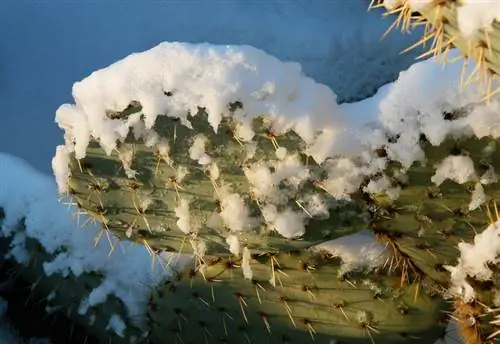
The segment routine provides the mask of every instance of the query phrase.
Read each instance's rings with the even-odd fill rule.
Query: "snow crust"
[[[280,127],[274,128],[277,132],[292,128],[309,144],[314,145],[318,128],[332,140],[336,131],[342,128],[341,124],[343,119],[339,112],[335,96],[330,89],[304,76],[298,63],[282,62],[258,49],[248,46],[218,46],[207,44],[163,43],[145,52],[133,54],[109,67],[95,72],[82,81],[74,84],[72,93],[77,105],[62,105],[56,113],[56,121],[65,131],[67,141],[74,141],[74,148],[77,158],[83,158],[91,135],[99,141],[108,154],[115,149],[117,140],[123,140],[128,131],[120,130],[123,121],[110,119],[106,115],[106,111],[122,111],[134,100],[142,104],[145,121],[144,136],[149,133],[158,115],[180,118],[183,124],[188,126],[187,113],[196,114],[198,106],[205,108],[208,114],[208,121],[216,132],[222,116],[230,116],[229,104],[239,101],[245,105],[239,116],[250,119],[265,114],[271,116]],[[190,154],[192,159],[204,159],[204,140],[200,137],[195,143]],[[171,92],[172,96],[165,95]]]

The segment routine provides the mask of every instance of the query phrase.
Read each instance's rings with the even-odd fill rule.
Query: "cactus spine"
[[[388,14],[398,14],[390,29],[398,27],[403,31],[409,31],[415,26],[425,25],[426,30],[423,37],[415,44],[404,51],[420,46],[429,47],[428,51],[418,58],[424,58],[441,55],[446,62],[450,50],[456,48],[460,50],[464,59],[464,69],[470,59],[476,62],[476,66],[470,75],[463,75],[462,86],[466,86],[474,81],[479,81],[481,86],[485,91],[485,100],[490,99],[492,95],[497,93],[498,89],[496,79],[500,72],[500,61],[498,53],[500,46],[500,25],[491,13],[497,10],[492,8],[486,12],[481,8],[482,12],[469,15],[465,12],[477,12],[476,5],[472,2],[456,0],[432,0],[426,1],[398,0],[394,1],[380,0],[373,0],[369,8],[381,7],[385,6]],[[471,29],[477,26],[477,30]],[[480,18],[480,25],[477,24]]]

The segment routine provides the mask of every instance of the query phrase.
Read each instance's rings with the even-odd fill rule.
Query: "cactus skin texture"
[[[31,253],[32,258],[28,264],[19,266],[17,270],[18,277],[30,286],[32,293],[31,302],[46,301],[48,315],[55,314],[66,317],[85,328],[90,336],[97,338],[101,341],[118,344],[129,344],[132,337],[140,338],[142,331],[131,323],[128,317],[126,306],[116,297],[109,295],[104,303],[90,307],[85,314],[79,314],[79,307],[82,301],[96,288],[104,281],[100,273],[86,272],[78,276],[71,274],[65,276],[57,273],[47,276],[44,271],[44,263],[54,259],[52,255],[45,251],[41,245],[35,240],[27,238],[25,246],[26,250]],[[111,314],[117,314],[125,321],[127,328],[124,332],[123,338],[106,329]],[[25,230],[24,219],[16,227],[16,232],[21,232]],[[0,207],[0,226],[3,218],[3,213]],[[9,239],[2,239],[2,247],[5,241]]]
[[[461,5],[461,0],[435,0],[430,2],[429,6],[420,5],[418,15],[412,9],[408,0],[402,0],[400,5],[386,13],[398,13],[397,19],[390,28],[398,27],[403,31],[410,31],[412,26],[425,24],[426,28],[424,36],[419,42],[408,49],[421,45],[425,47],[430,47],[428,51],[420,56],[420,58],[435,56],[442,54],[445,60],[449,51],[454,48],[460,49],[465,59],[472,59],[477,63],[478,71],[471,76],[483,81],[487,91],[486,99],[498,91],[492,89],[492,79],[500,74],[500,58],[498,52],[500,48],[500,24],[496,20],[492,24],[492,30],[482,30],[470,37],[464,37],[460,31],[457,16],[457,10]],[[384,0],[373,0],[371,7],[382,7]]]
[[[447,304],[436,295],[431,296],[431,288],[416,284],[400,286],[399,279],[375,272],[370,273],[360,272],[339,276],[340,261],[322,253],[302,252],[259,255],[253,255],[250,264],[253,274],[252,279],[243,279],[241,269],[235,268],[242,265],[241,259],[221,258],[210,260],[202,272],[187,271],[154,293],[151,299],[149,316],[152,328],[152,340],[160,343],[162,338],[176,338],[177,343],[311,343],[432,343],[443,334],[444,327],[440,320]],[[276,282],[274,287],[269,280],[274,276]]]
[[[170,151],[168,156],[162,153],[159,145],[150,148],[146,146],[142,139],[136,140],[131,132],[126,141],[117,150],[122,152],[134,150],[131,168],[138,173],[130,179],[117,151],[108,157],[96,141],[90,142],[86,157],[78,161],[73,158],[71,162],[69,183],[71,195],[77,199],[79,206],[92,215],[119,238],[145,243],[156,251],[194,252],[190,242],[193,237],[204,239],[209,254],[229,254],[226,238],[230,234],[238,235],[240,242],[253,251],[289,251],[302,248],[354,232],[366,227],[366,221],[354,204],[337,201],[312,181],[303,182],[297,190],[283,182],[279,186],[297,195],[319,194],[330,207],[342,207],[342,212],[331,212],[328,218],[316,216],[308,221],[307,228],[300,240],[288,239],[263,226],[250,230],[232,231],[219,224],[215,229],[205,226],[213,214],[222,210],[218,195],[224,184],[243,197],[252,217],[262,217],[258,202],[254,199],[244,172],[245,167],[252,162],[277,160],[275,144],[285,147],[290,155],[297,152],[303,165],[307,164],[311,172],[322,176],[319,166],[299,152],[303,151],[303,143],[297,135],[291,132],[275,138],[268,130],[264,120],[256,119],[253,123],[257,148],[253,157],[248,158],[249,145],[235,138],[233,133],[235,124],[226,119],[220,124],[217,135],[208,124],[206,115],[201,108],[199,113],[190,118],[193,129],[188,128],[175,120],[166,116],[159,116],[153,128],[160,137],[160,142],[168,142]],[[210,169],[202,166],[197,161],[190,158],[190,147],[201,133],[207,139],[205,150],[219,169],[220,177],[215,181],[210,178]],[[178,228],[175,209],[180,203],[180,198],[189,199],[192,224],[198,232],[186,234]],[[134,104],[121,113],[107,114],[112,118],[125,118],[140,111],[140,104]],[[308,217],[298,201],[292,195],[281,207],[288,207]],[[189,174],[178,177],[187,170]]]

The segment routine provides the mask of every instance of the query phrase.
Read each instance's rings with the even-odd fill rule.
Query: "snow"
[[[470,157],[466,156],[447,156],[444,160],[440,162],[436,169],[435,174],[431,177],[431,181],[438,186],[442,184],[447,178],[461,184],[477,179],[474,166],[474,163]]]
[[[473,0],[463,0],[457,10],[457,18],[461,34],[465,37],[470,38],[477,34],[480,30],[484,30],[488,32],[492,31],[492,25],[494,21],[500,21],[500,3],[496,1],[484,2]]]
[[[61,132],[53,122],[54,112],[60,104],[71,101],[71,87],[76,80],[80,80],[92,72],[134,52],[146,50],[164,41],[180,41],[194,43],[208,42],[214,44],[252,45],[284,60],[300,62],[306,74],[332,88],[338,96],[339,101],[362,99],[374,93],[379,86],[394,79],[399,71],[408,67],[420,51],[399,55],[400,51],[412,44],[418,38],[394,32],[384,39],[379,39],[391,22],[390,18],[382,19],[380,11],[367,11],[368,1],[359,0],[239,1],[169,1],[141,0],[119,1],[111,0],[93,1],[83,0],[63,1],[55,0],[33,1],[1,0],[0,5],[0,30],[3,34],[2,51],[0,55],[0,107],[2,111],[2,134],[0,138],[0,150],[21,157],[43,172],[51,173],[50,163],[55,145],[61,144]],[[44,135],[25,135],[38,132]],[[86,130],[80,123],[79,128]]]
[[[126,326],[125,322],[121,319],[121,317],[115,314],[112,314],[110,318],[108,326],[107,325],[106,330],[111,330],[117,334],[119,336],[123,338],[124,336],[124,331],[126,330]]]
[[[322,98],[327,106],[320,106],[339,118],[344,131],[351,133],[351,142],[359,141],[355,150],[349,149],[344,157],[332,157],[324,164],[329,175],[322,186],[340,199],[346,197],[357,189],[364,177],[382,170],[387,163],[386,159],[373,157],[366,149],[382,144],[386,145],[389,155],[407,167],[416,160],[426,161],[417,139],[423,132],[432,144],[440,144],[448,135],[471,136],[477,131],[484,135],[495,134],[495,128],[475,130],[482,121],[492,121],[491,116],[499,116],[494,110],[498,105],[498,98],[493,98],[491,103],[478,105],[481,95],[476,88],[470,87],[460,91],[459,84],[462,69],[453,64],[444,69],[432,60],[418,64],[401,74],[398,81],[381,89],[373,98],[354,104],[337,105],[334,101],[335,95],[323,85],[317,84],[301,74],[297,64],[282,63],[261,51],[250,47],[216,47],[205,44],[199,46],[179,44],[163,44],[152,50],[151,56],[136,54],[106,70],[101,70],[75,86],[77,105],[62,107],[65,128],[67,138],[76,137],[82,133],[75,129],[79,123],[103,135],[119,133],[121,127],[115,124],[116,131],[109,131],[110,125],[99,116],[105,108],[122,107],[137,95],[145,97],[145,90],[163,89],[165,79],[145,74],[140,75],[142,82],[132,83],[138,87],[131,89],[130,77],[136,77],[119,67],[128,63],[134,67],[134,61],[148,60],[148,68],[156,66],[147,59],[161,56],[167,50],[197,52],[203,61],[219,61],[210,66],[222,73],[218,83],[210,80],[210,75],[197,74],[191,82],[200,78],[208,87],[208,98],[202,104],[215,111],[211,123],[216,125],[218,112],[231,94],[242,96],[260,110],[262,92],[255,97],[255,90],[265,89],[269,93],[269,77],[262,77],[259,68],[255,68],[253,74],[248,66],[261,67],[266,73],[271,69],[279,76],[273,79],[283,78],[284,92],[276,86],[266,105],[273,104],[268,109],[282,108],[289,111],[291,105],[286,103],[294,87],[299,90],[292,99],[301,99],[307,123],[317,107],[309,105]],[[150,266],[151,258],[144,247],[125,242],[108,257],[110,247],[103,238],[95,248],[93,240],[99,229],[89,223],[84,231],[77,226],[67,209],[57,202],[57,193],[65,186],[60,180],[64,173],[65,154],[73,148],[69,144],[65,150],[60,147],[54,162],[57,186],[52,179],[38,173],[18,159],[1,154],[0,173],[2,177],[0,192],[0,206],[4,207],[7,215],[1,230],[4,235],[16,235],[11,254],[22,263],[28,256],[23,247],[24,235],[15,232],[14,226],[21,217],[26,216],[27,236],[37,239],[49,253],[64,245],[69,250],[56,254],[54,260],[43,265],[46,273],[80,274],[85,271],[100,271],[105,275],[103,283],[86,297],[80,306],[80,311],[85,312],[89,306],[103,302],[111,293],[123,300],[134,319],[143,313],[149,289],[143,286],[153,286],[169,273],[158,267],[153,271]],[[277,181],[307,178],[302,167],[291,154],[275,162],[275,171],[271,173],[267,164],[253,166],[247,170],[259,196],[267,197]],[[380,248],[371,246],[374,240],[346,237],[326,244],[322,247],[343,258],[347,270],[361,266],[372,267],[377,265],[381,256]],[[262,208],[267,224],[288,239],[303,235],[307,212],[296,212],[289,208],[279,211],[270,203]],[[438,184],[448,177],[460,183],[475,179],[470,159],[464,156],[449,156],[437,166],[433,181]],[[368,184],[367,191],[375,193],[388,192],[391,197],[397,197],[397,192],[383,175]],[[182,200],[176,212],[183,229],[187,233],[193,231],[190,217],[188,200]],[[184,86],[176,88],[181,95],[185,92],[179,103],[174,103],[173,109],[190,105],[182,102],[191,96],[199,102],[203,100],[204,92]],[[238,231],[244,225],[228,216],[234,213],[245,214],[242,202],[230,202],[238,211],[229,211],[220,218]],[[298,115],[284,118],[278,111],[275,116],[281,129],[293,127]],[[452,121],[443,120],[442,112],[463,110],[463,115]],[[309,208],[323,213],[321,200],[310,198]],[[202,257],[206,248],[203,242],[192,242],[197,256]],[[452,277],[458,282],[467,271],[457,267]],[[174,71],[190,75],[188,69],[177,68],[179,60],[173,59]],[[110,319],[110,330],[120,331],[120,321]],[[316,118],[322,123],[331,121],[318,111]],[[251,276],[251,269],[247,263],[243,272],[246,277]],[[395,142],[389,142],[387,134],[401,137]],[[228,200],[236,200],[240,195],[227,193]],[[144,98],[156,107],[160,103],[151,98]],[[230,239],[231,252],[240,252]],[[87,142],[88,132],[76,143]],[[99,125],[87,121],[94,115]],[[219,93],[224,101],[209,95]],[[342,146],[347,144],[343,139],[337,142]],[[322,142],[321,134],[313,139]],[[108,138],[103,142],[110,144],[113,140]],[[196,158],[205,153],[198,150]],[[295,87],[285,76],[296,82]],[[249,254],[243,248],[243,257]],[[102,85],[104,92],[97,92]],[[79,119],[72,123],[72,116]],[[465,295],[470,295],[473,291],[468,290]],[[154,118],[156,111],[149,114]],[[291,76],[284,71],[292,71]],[[356,150],[360,155],[352,155]]]
[[[372,232],[367,230],[364,230],[354,234],[341,237],[312,247],[311,250],[316,251],[325,251],[335,257],[340,257],[342,261],[342,266],[338,273],[343,274],[354,270],[363,269],[373,269],[382,266],[386,261],[388,257],[385,245],[381,243],[377,242]]]

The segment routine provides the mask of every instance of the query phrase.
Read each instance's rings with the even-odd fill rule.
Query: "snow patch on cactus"
[[[111,330],[119,336],[123,338],[124,337],[124,333],[126,329],[126,325],[125,323],[119,315],[115,314],[112,314],[110,318],[108,325],[105,330]]]
[[[241,195],[229,191],[227,187],[223,187],[218,191],[221,197],[220,204],[221,210],[220,215],[228,229],[234,232],[249,230],[255,227],[258,223],[258,221],[250,216],[250,210]]]
[[[438,186],[442,184],[447,178],[461,184],[477,179],[476,172],[475,174],[474,164],[471,158],[467,156],[449,156],[442,160],[437,167],[435,174],[431,177],[431,181]]]
[[[467,302],[471,302],[475,297],[475,293],[474,289],[467,280],[468,277],[481,281],[491,280],[493,276],[493,272],[488,266],[489,263],[494,265],[500,263],[500,221],[496,221],[488,226],[484,231],[476,235],[473,243],[459,243],[458,247],[460,251],[460,255],[457,266],[446,266],[446,268],[451,274],[452,286],[449,292],[462,298]]]
[[[207,44],[163,43],[147,51],[131,55],[75,84],[73,90],[76,105],[62,105],[56,114],[56,120],[65,131],[67,151],[75,151],[77,157],[83,157],[91,136],[97,139],[109,154],[118,142],[125,140],[123,126],[134,126],[134,121],[108,118],[107,111],[121,111],[134,101],[143,105],[140,115],[145,117],[145,128],[134,128],[134,135],[155,136],[151,127],[159,115],[180,118],[184,126],[191,127],[187,114],[196,115],[198,107],[206,109],[209,124],[216,131],[222,118],[232,116],[236,123],[234,136],[247,147],[248,159],[256,153],[255,134],[250,126],[251,119],[265,114],[268,118],[271,132],[278,134],[294,130],[306,144],[302,153],[309,155],[326,169],[329,176],[318,185],[337,199],[347,199],[357,190],[364,179],[383,171],[389,159],[401,162],[403,174],[415,161],[425,162],[425,156],[420,141],[423,135],[433,145],[439,145],[448,137],[500,135],[496,123],[500,123],[498,96],[493,96],[490,103],[478,105],[482,96],[476,85],[460,90],[462,67],[451,64],[444,68],[433,59],[415,65],[401,74],[396,82],[380,89],[374,97],[354,104],[336,105],[335,94],[326,87],[304,76],[299,65],[291,62],[283,62],[257,49],[247,46],[219,46]],[[276,191],[277,186],[282,180],[295,187],[309,178],[307,167],[301,165],[296,156],[282,147],[275,147],[277,160],[257,163],[245,167],[244,172],[252,187],[253,196],[260,201],[266,200],[280,204],[294,195]],[[189,152],[190,157],[211,170],[212,160],[205,151],[206,137],[195,137]],[[398,189],[381,179],[372,181],[369,188],[375,188],[393,198],[398,198]],[[64,191],[68,173],[62,168],[55,168],[59,189]],[[370,150],[384,146],[388,157],[378,158]],[[64,149],[58,149],[57,160],[62,162]],[[458,51],[450,51],[449,58],[458,57]],[[228,105],[236,103],[243,105],[235,110]],[[445,119],[444,113],[453,114],[453,120]],[[472,62],[465,72],[471,72],[475,67]],[[168,156],[165,146],[163,155]],[[132,177],[135,171],[128,171]],[[498,86],[495,80],[492,87]]]
[[[373,269],[381,266],[386,262],[388,255],[386,248],[382,243],[377,242],[371,231],[364,230],[351,235],[341,237],[312,247],[311,250],[319,252],[325,251],[333,256],[340,257],[342,261],[342,265],[340,271],[341,274],[360,269]]]

